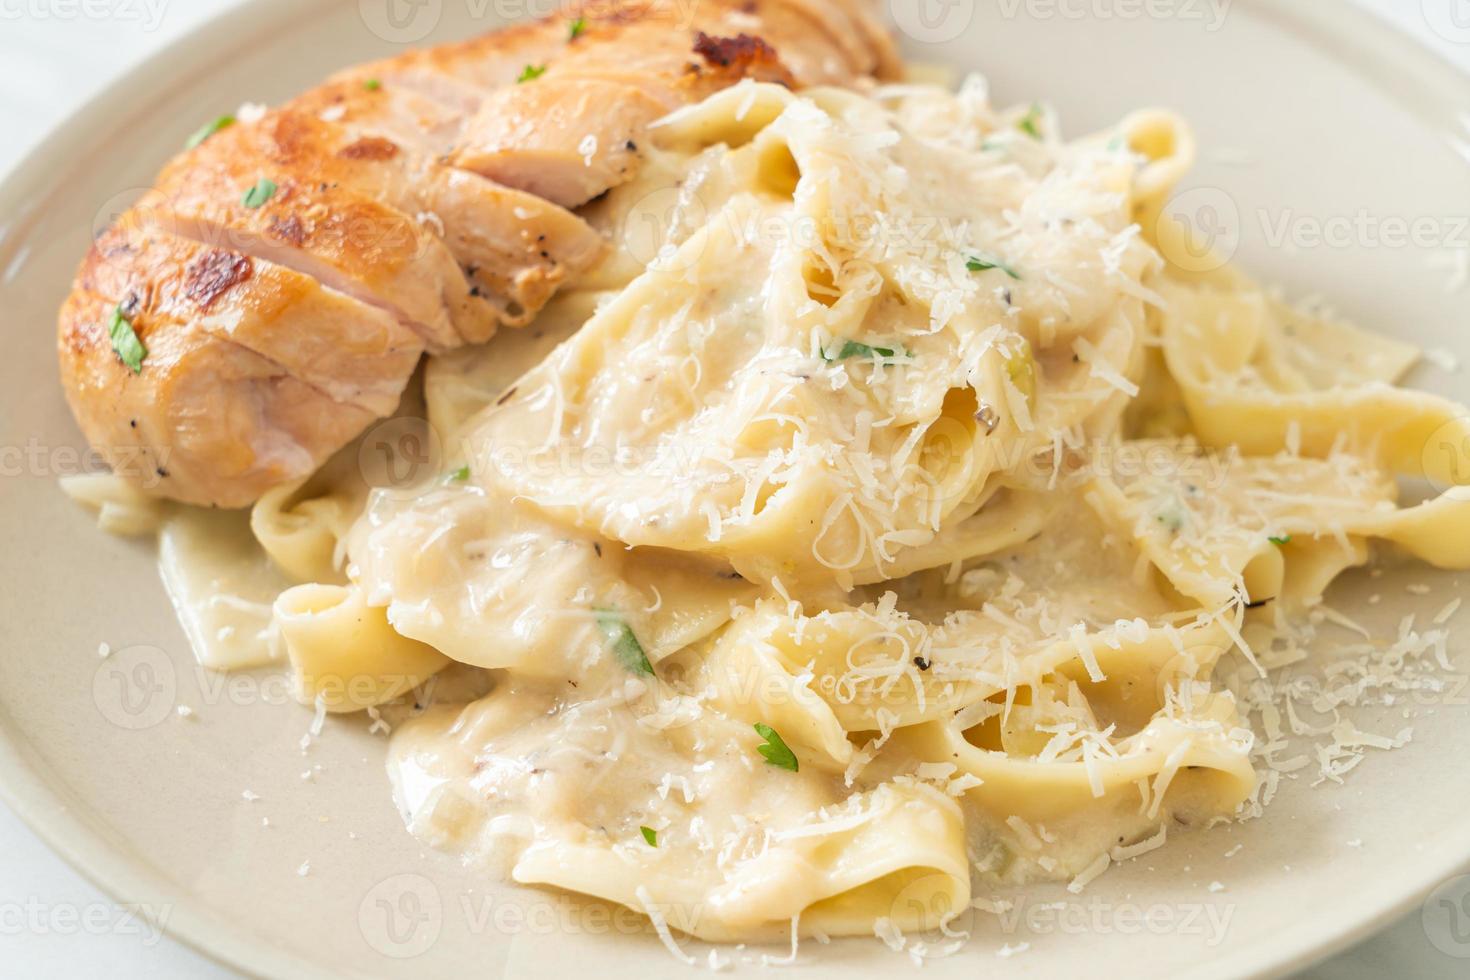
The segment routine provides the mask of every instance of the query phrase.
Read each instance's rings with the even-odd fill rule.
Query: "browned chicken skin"
[[[747,77],[798,87],[896,76],[897,57],[863,0],[594,0],[542,20],[349,70],[256,121],[229,126],[167,165],[153,190],[96,241],[59,316],[59,357],[67,398],[88,440],[125,477],[164,496],[194,504],[245,507],[273,486],[303,478],[377,419],[392,413],[422,353],[487,341],[499,327],[525,325],[558,288],[597,264],[606,243],[574,210],[637,174],[646,128],[664,114]]]

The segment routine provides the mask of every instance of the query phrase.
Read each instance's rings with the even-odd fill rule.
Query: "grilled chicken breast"
[[[354,68],[255,121],[228,126],[168,164],[149,193],[94,243],[59,317],[59,357],[67,398],[88,440],[124,476],[160,495],[198,505],[247,506],[273,486],[305,477],[378,418],[391,414],[421,355],[486,341],[501,327],[525,325],[558,289],[598,263],[606,244],[575,210],[635,175],[647,126],[668,112],[747,77],[794,86],[842,84],[898,75],[897,55],[861,0],[599,0],[485,36]]]

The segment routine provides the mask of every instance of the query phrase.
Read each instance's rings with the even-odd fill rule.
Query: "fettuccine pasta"
[[[389,769],[413,833],[517,882],[561,888],[625,904],[673,930],[716,941],[935,929],[968,905],[976,885],[1087,878],[1170,827],[1231,817],[1257,790],[1253,735],[1234,696],[1211,678],[1223,657],[1256,658],[1248,639],[1314,607],[1331,581],[1385,542],[1438,567],[1470,568],[1470,500],[1456,489],[1413,506],[1399,503],[1405,478],[1453,488],[1455,473],[1425,447],[1436,432],[1468,437],[1463,407],[1393,386],[1417,359],[1411,348],[1298,309],[1201,250],[1165,207],[1195,152],[1188,126],[1165,111],[1138,112],[1108,131],[1067,143],[1039,110],[997,111],[974,79],[955,91],[915,84],[855,92],[743,83],[663,120],[641,176],[584,209],[617,248],[523,332],[428,362],[422,395],[444,459],[410,490],[362,492],[329,472],[264,497],[251,524],[263,548],[298,586],[277,599],[273,618],[308,702],[367,677],[335,711],[380,706],[454,663],[486,673],[490,694],[465,704],[440,700],[398,728]]]

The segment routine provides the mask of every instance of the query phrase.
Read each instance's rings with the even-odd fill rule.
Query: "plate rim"
[[[266,938],[226,921],[195,901],[175,901],[167,876],[136,855],[111,847],[103,835],[72,812],[63,781],[39,763],[7,713],[0,709],[0,799],[55,854],[117,904],[168,908],[167,921],[158,925],[166,935],[209,960],[247,976],[342,976],[276,946]],[[204,20],[132,68],[59,122],[16,164],[0,174],[0,275],[30,231],[39,203],[53,195],[68,175],[53,168],[56,159],[79,159],[128,110],[151,104],[181,77],[207,71],[219,51],[236,54],[277,34],[282,26],[318,17],[337,5],[337,0],[244,0],[237,6]],[[1234,0],[1328,56],[1347,65],[1397,102],[1417,106],[1436,104],[1444,118],[1423,120],[1430,127],[1451,123],[1463,108],[1454,93],[1463,87],[1468,75],[1438,52],[1361,5],[1334,5],[1332,10],[1285,0]],[[1456,856],[1449,862],[1428,854],[1400,856],[1390,898],[1375,903],[1345,928],[1332,926],[1322,915],[1300,923],[1289,937],[1275,939],[1275,953],[1263,955],[1257,942],[1203,965],[1189,974],[1196,977],[1280,977],[1308,967],[1354,945],[1406,914],[1440,882],[1470,868],[1470,825],[1455,836]]]
[[[0,703],[0,800],[57,856],[116,904],[168,910],[165,922],[155,923],[164,934],[210,961],[248,977],[330,977],[336,975],[219,916],[195,901],[178,901],[167,876],[141,858],[111,848],[104,837],[71,811],[62,779],[26,757],[33,753]],[[284,27],[320,16],[336,5],[336,0],[244,0],[239,5],[205,19],[123,73],[107,87],[55,124],[38,144],[8,171],[0,172],[0,277],[7,278],[12,255],[28,236],[40,205],[54,193],[68,174],[55,171],[53,160],[78,158],[130,111],[155,103],[178,78],[206,72],[220,50],[237,53],[263,41]]]

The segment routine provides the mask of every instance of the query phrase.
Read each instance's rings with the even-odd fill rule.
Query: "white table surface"
[[[178,35],[241,0],[90,0],[0,0],[0,116],[9,137],[0,142],[0,175],[21,159],[47,132],[117,76]],[[4,805],[0,806],[0,975],[7,977],[211,978],[236,976],[171,939],[146,934],[128,922],[110,900],[52,853]],[[1376,980],[1380,977],[1463,978],[1470,972],[1470,961],[1446,957],[1428,943],[1417,912],[1370,941],[1308,973],[1311,980]],[[1470,70],[1470,0],[1351,0],[1374,11]],[[127,16],[87,17],[86,10],[130,11]],[[1433,23],[1465,25],[1462,30],[1437,32]]]

